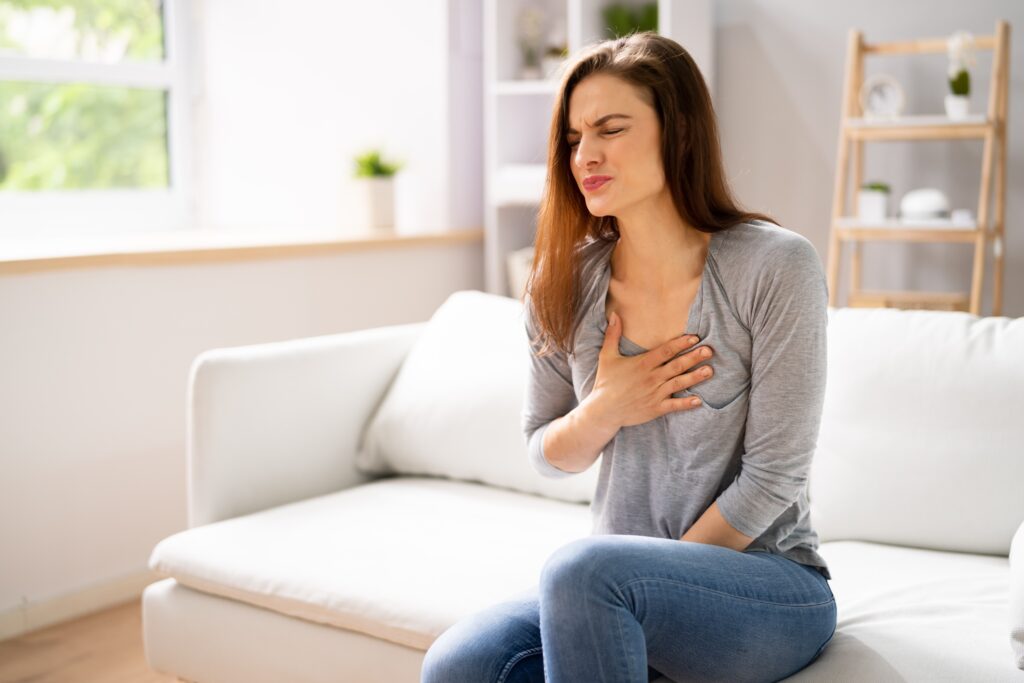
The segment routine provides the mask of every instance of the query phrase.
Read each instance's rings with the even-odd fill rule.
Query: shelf
[[[896,291],[860,291],[850,293],[848,299],[848,307],[855,307],[917,309],[954,311],[969,311],[969,293],[961,292]]]
[[[994,259],[992,315],[1001,315],[1005,244],[1003,233],[1005,224],[1007,103],[1009,88],[1009,23],[998,19],[993,36],[974,36],[974,48],[992,51],[991,74],[986,108],[957,119],[940,112],[886,117],[865,115],[860,96],[865,83],[865,57],[870,54],[910,55],[926,52],[944,52],[948,38],[914,39],[868,44],[862,31],[851,27],[848,31],[835,174],[826,279],[829,305],[839,307],[840,275],[845,252],[851,250],[848,306],[966,311],[980,317],[984,289],[987,252],[991,241]],[[969,211],[956,211],[958,218],[906,219],[893,216],[874,221],[860,219],[857,209],[846,205],[852,179],[853,188],[863,187],[865,168],[864,141],[949,141],[978,138],[984,141],[978,195],[978,216]],[[861,286],[864,264],[863,242],[962,244],[972,248],[973,253],[969,292],[865,291]],[[950,164],[972,163],[975,155],[961,145],[954,145],[948,156]],[[994,203],[993,215],[989,218],[987,208]]]
[[[890,218],[883,221],[863,221],[856,217],[844,216],[835,220],[834,224],[840,240],[849,241],[897,241],[920,242],[974,242],[979,234],[976,221],[960,221],[954,222],[949,219],[910,219]]]
[[[545,164],[519,164],[507,163],[499,167],[493,181],[491,192],[494,203],[498,205],[538,205],[541,199],[546,180],[547,168]]]
[[[916,115],[887,118],[848,118],[843,121],[844,132],[853,140],[897,140],[982,138],[992,130],[992,124],[984,114],[973,114],[963,119],[952,119],[944,115]]]
[[[122,265],[135,266],[175,263],[200,263],[218,260],[284,258],[384,248],[396,248],[476,242],[483,239],[483,229],[411,234],[368,230],[363,233],[339,233],[307,231],[254,229],[250,230],[189,229],[86,236],[76,239],[64,237],[0,240],[0,276],[58,269]]]

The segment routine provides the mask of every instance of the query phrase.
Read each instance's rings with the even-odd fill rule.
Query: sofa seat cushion
[[[425,651],[438,635],[460,618],[536,585],[545,561],[560,546],[591,533],[588,506],[473,483],[426,477],[387,477],[347,490],[179,532],[161,541],[151,553],[149,568],[194,589],[238,600],[300,618],[353,630]]]
[[[535,586],[546,559],[560,546],[590,533],[589,507],[494,487],[439,478],[392,477],[324,496],[180,532],[157,544],[150,559],[151,568],[193,589],[319,623],[330,624],[425,651],[439,634],[463,617]],[[838,601],[838,632],[817,662],[789,679],[794,681],[1019,680],[1021,672],[1013,666],[1007,630],[1010,567],[1006,557],[926,550],[856,541],[835,541],[820,546],[836,578],[830,583]]]
[[[1009,568],[1007,557],[927,550],[857,541],[823,542],[820,550],[832,569],[834,580],[830,583],[838,605],[837,633],[818,661],[786,681],[1021,681],[1021,673],[1014,665],[1006,627],[1008,612]]]

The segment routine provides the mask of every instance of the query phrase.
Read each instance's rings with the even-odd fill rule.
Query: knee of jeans
[[[421,683],[448,683],[463,681],[485,680],[486,676],[484,669],[487,655],[479,650],[472,641],[454,637],[457,633],[453,628],[440,635],[429,648],[424,657],[421,669]]]
[[[602,539],[599,535],[574,540],[556,549],[547,559],[542,569],[540,577],[540,585],[542,589],[547,588],[554,584],[566,580],[576,585],[586,580],[588,571],[594,570],[601,559],[602,554],[598,546]]]

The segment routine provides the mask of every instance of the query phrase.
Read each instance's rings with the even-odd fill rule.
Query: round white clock
[[[865,118],[892,118],[900,115],[904,106],[904,94],[901,86],[891,75],[877,74],[867,78],[861,87],[859,97],[862,110]]]

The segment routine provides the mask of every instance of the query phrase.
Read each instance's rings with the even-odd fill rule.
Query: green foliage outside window
[[[138,188],[165,188],[169,181],[167,142],[167,93],[163,90],[107,86],[79,83],[42,83],[0,80],[0,190],[44,190]],[[113,62],[160,62],[165,54],[162,12],[159,0],[0,0],[0,53],[21,57]],[[19,38],[18,27],[28,20],[47,21],[57,27],[73,13],[72,27],[65,35],[73,46],[71,54],[55,52],[49,45],[30,45]]]

